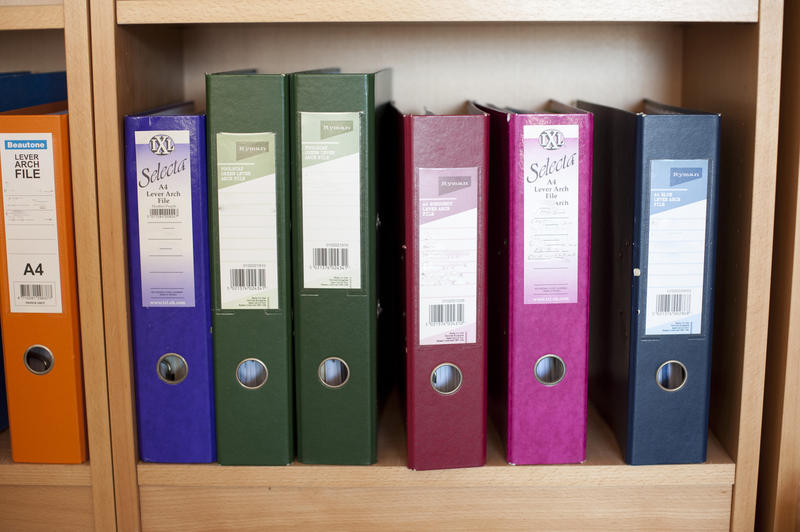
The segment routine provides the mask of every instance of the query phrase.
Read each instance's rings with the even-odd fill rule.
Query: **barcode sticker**
[[[648,235],[645,246],[643,277],[646,281],[645,335],[694,335],[702,333],[703,286],[704,284],[709,160],[668,160],[650,160]]]
[[[313,248],[312,267],[318,269],[344,269],[349,267],[349,250],[346,248],[336,248],[330,247],[328,248]]]
[[[450,304],[433,304],[428,307],[429,311],[429,324],[434,325],[446,324],[451,325],[460,325],[464,323],[464,303]]]
[[[9,306],[11,313],[62,313],[62,292],[59,247],[58,206],[56,200],[56,182],[54,168],[54,141],[52,133],[1,133],[0,138],[0,175],[2,179],[3,211],[5,226],[5,239]]]
[[[689,315],[691,307],[691,291],[687,291],[680,293],[656,294],[656,313],[660,315]]]
[[[150,216],[157,218],[174,218],[178,217],[179,213],[179,209],[176,207],[154,207],[150,209]]]
[[[235,268],[230,270],[230,287],[235,290],[240,289],[251,289],[262,290],[266,288],[266,268]]]
[[[478,197],[480,170],[476,167],[462,168],[418,168],[418,235],[415,254],[419,259],[419,310],[418,321],[420,345],[473,344],[477,339],[477,301]]]
[[[54,288],[52,284],[19,284],[19,294],[21,298],[25,299],[48,300],[52,299],[54,295]]]
[[[194,254],[194,238],[192,212],[192,181],[198,177],[192,175],[191,161],[192,149],[189,130],[156,130],[138,129],[134,133],[137,174],[127,178],[136,180],[138,214],[129,212],[129,216],[138,216],[138,222],[142,301],[142,307],[195,307]]]

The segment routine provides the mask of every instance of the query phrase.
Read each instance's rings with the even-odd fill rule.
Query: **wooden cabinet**
[[[487,2],[445,0],[327,1],[319,0],[90,0],[92,65],[103,306],[117,518],[119,530],[197,530],[286,528],[367,529],[602,529],[753,529],[766,353],[775,195],[783,2],[769,0],[679,0],[668,2],[608,0],[557,0]],[[394,97],[399,104],[451,110],[469,99],[527,108],[539,106],[549,98],[593,100],[635,109],[643,96],[722,114],[722,154],[709,459],[705,464],[633,467],[625,465],[607,424],[595,414],[590,415],[587,462],[575,466],[506,466],[498,437],[490,428],[488,465],[482,468],[421,472],[406,470],[403,427],[399,406],[390,407],[381,420],[378,465],[366,467],[316,466],[263,467],[145,464],[137,460],[123,180],[122,115],[189,98],[204,106],[204,73],[253,66],[265,72],[284,72],[326,66],[355,70],[394,67]]]
[[[0,529],[9,530],[95,529],[99,531],[113,530],[115,526],[115,508],[108,401],[100,259],[94,136],[94,116],[90,52],[88,3],[84,0],[13,0],[0,3],[0,71],[26,70],[43,71],[67,69],[67,76],[73,201],[84,382],[90,460],[82,465],[49,465],[12,463],[10,455],[9,432],[0,433]]]

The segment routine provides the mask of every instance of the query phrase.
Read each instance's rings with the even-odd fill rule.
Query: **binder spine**
[[[415,124],[409,138],[411,153],[407,152],[406,195],[407,201],[406,238],[409,254],[407,311],[409,340],[407,409],[410,414],[408,428],[409,468],[430,469],[479,466],[485,462],[486,423],[486,287],[488,132],[488,117],[484,113],[460,116],[406,116],[406,125]]]
[[[585,455],[587,401],[588,323],[592,146],[592,116],[587,114],[511,114],[509,151],[511,155],[509,216],[510,277],[509,292],[510,306],[509,327],[508,462],[516,464],[583,462]]]
[[[242,74],[212,74],[207,76],[209,169],[209,213],[211,240],[211,278],[214,331],[214,357],[218,458],[220,464],[253,465],[286,465],[294,459],[293,370],[292,362],[288,139],[288,81],[286,75]],[[246,235],[236,232],[244,215],[251,216]]]
[[[9,420],[13,428],[11,435],[12,459],[17,462],[64,463],[80,463],[87,459],[86,437],[74,249],[67,114],[0,117],[0,160],[3,190],[2,199],[3,214],[0,247],[0,286],[3,292],[0,304]],[[36,209],[29,209],[32,201],[36,203]]]
[[[697,463],[706,459],[708,420],[708,409],[713,331],[714,274],[716,243],[719,133],[719,116],[710,114],[657,114],[640,117],[639,142],[641,149],[637,163],[636,214],[634,221],[633,288],[631,322],[631,380],[628,437],[626,462],[637,464]]]
[[[201,115],[187,116],[138,116],[125,118],[129,258],[137,414],[141,460],[159,462],[213,462],[216,458],[211,338],[205,156],[205,118]]]
[[[376,171],[376,108],[385,105],[389,79],[384,71],[376,74],[293,74],[290,80],[293,151],[293,232],[296,388],[298,423],[298,459],[305,463],[366,464],[375,462],[377,451],[377,370]],[[348,169],[343,173],[336,173],[335,167]]]

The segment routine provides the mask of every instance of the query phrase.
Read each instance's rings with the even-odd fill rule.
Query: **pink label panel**
[[[576,303],[578,298],[579,156],[578,125],[567,125],[525,125],[523,131],[524,164],[522,177],[523,181],[524,289],[524,304],[543,304]]]
[[[479,171],[477,167],[463,168],[418,168],[418,210],[419,290],[419,329],[420,345],[461,344],[476,343],[477,302],[477,204]]]

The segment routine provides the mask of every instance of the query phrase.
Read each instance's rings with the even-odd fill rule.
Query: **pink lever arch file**
[[[590,239],[593,115],[552,101],[546,113],[527,113],[487,106],[480,107],[490,114],[491,126],[489,261],[489,286],[490,408],[505,437],[508,463],[517,464],[577,463],[585,460],[589,321]]]

